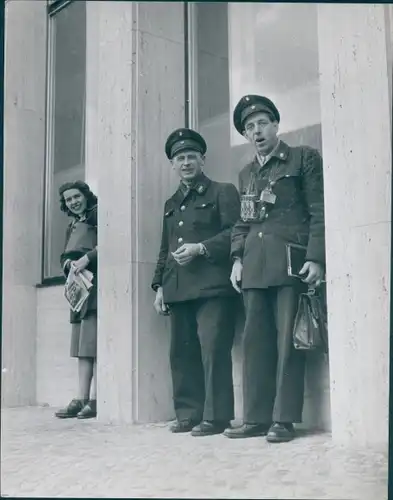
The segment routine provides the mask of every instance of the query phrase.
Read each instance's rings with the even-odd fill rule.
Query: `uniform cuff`
[[[209,257],[209,253],[206,247],[203,243],[199,243],[200,248],[200,252],[199,254],[203,256]]]
[[[62,268],[64,272],[66,270],[67,266],[69,266],[71,262],[71,259],[67,259],[63,264]]]

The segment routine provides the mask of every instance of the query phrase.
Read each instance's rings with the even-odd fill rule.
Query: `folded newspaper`
[[[91,289],[93,286],[92,282],[93,278],[93,273],[87,270],[82,270],[79,274],[75,274],[74,268],[71,266],[65,285],[65,289],[64,294],[73,312],[80,312],[85,303],[88,299],[90,294]]]

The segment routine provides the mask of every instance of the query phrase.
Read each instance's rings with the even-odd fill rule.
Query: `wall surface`
[[[71,326],[69,322],[69,309],[65,299],[63,286],[53,286],[51,287],[37,289],[37,329],[36,352],[36,401],[38,405],[47,405],[57,407],[65,405],[77,395],[77,360],[70,357]]]
[[[3,276],[2,375],[2,404],[8,406],[35,404],[36,399],[35,388],[36,312],[37,308],[35,284],[40,280],[44,152],[46,48],[46,2],[42,0],[31,1],[11,0],[5,6],[5,61],[4,152],[5,156],[3,230],[4,259],[2,268]]]
[[[99,237],[100,267],[100,293],[98,399],[99,418],[126,421],[145,421],[166,419],[172,416],[171,393],[167,352],[169,348],[168,323],[155,316],[152,306],[154,295],[149,286],[160,241],[162,205],[174,186],[171,172],[162,147],[171,129],[184,125],[183,30],[183,6],[179,3],[163,3],[93,2],[91,8],[97,9],[97,27],[98,66],[97,127],[96,132],[87,124],[86,134],[96,133],[98,148],[96,176],[98,180],[100,232]]]
[[[392,172],[390,106],[384,7],[380,5],[322,5],[318,5],[323,151],[324,156],[326,219],[326,240],[329,316],[330,369],[333,438],[339,441],[367,444],[388,442],[389,349],[390,307],[391,227],[391,176]]]

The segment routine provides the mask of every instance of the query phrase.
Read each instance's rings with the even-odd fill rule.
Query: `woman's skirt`
[[[79,323],[72,323],[71,345],[70,352],[71,357],[82,358],[80,357],[97,358],[97,311],[92,311],[85,316]]]

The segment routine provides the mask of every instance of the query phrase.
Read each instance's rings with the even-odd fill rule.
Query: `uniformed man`
[[[294,350],[292,336],[299,294],[307,285],[318,286],[323,278],[325,258],[324,239],[324,206],[322,160],[318,152],[310,147],[290,147],[277,137],[280,115],[274,103],[266,97],[255,95],[243,96],[234,111],[234,126],[253,145],[256,154],[252,162],[245,166],[238,177],[241,197],[241,218],[235,226],[232,234],[231,255],[233,262],[231,281],[235,289],[243,292],[246,319],[243,340],[243,388],[244,408],[243,425],[238,428],[226,429],[225,436],[232,438],[238,438],[266,435],[269,442],[290,441],[295,435],[293,423],[301,422],[303,404],[305,361],[304,352]],[[305,263],[300,272],[302,279],[288,276],[286,243],[295,243],[306,247]]]
[[[174,404],[177,420],[171,428],[172,432],[191,432],[195,437],[222,433],[234,415],[234,403],[231,352],[234,335],[237,296],[229,280],[231,270],[230,249],[231,228],[240,216],[240,199],[236,188],[233,184],[216,182],[208,178],[202,171],[207,147],[204,139],[195,131],[185,128],[176,130],[168,137],[165,148],[166,154],[180,178],[180,184],[173,196],[166,201],[164,211],[161,247],[152,286],[156,293],[154,307],[159,314],[170,314],[171,326],[171,338],[170,359],[172,375]]]

